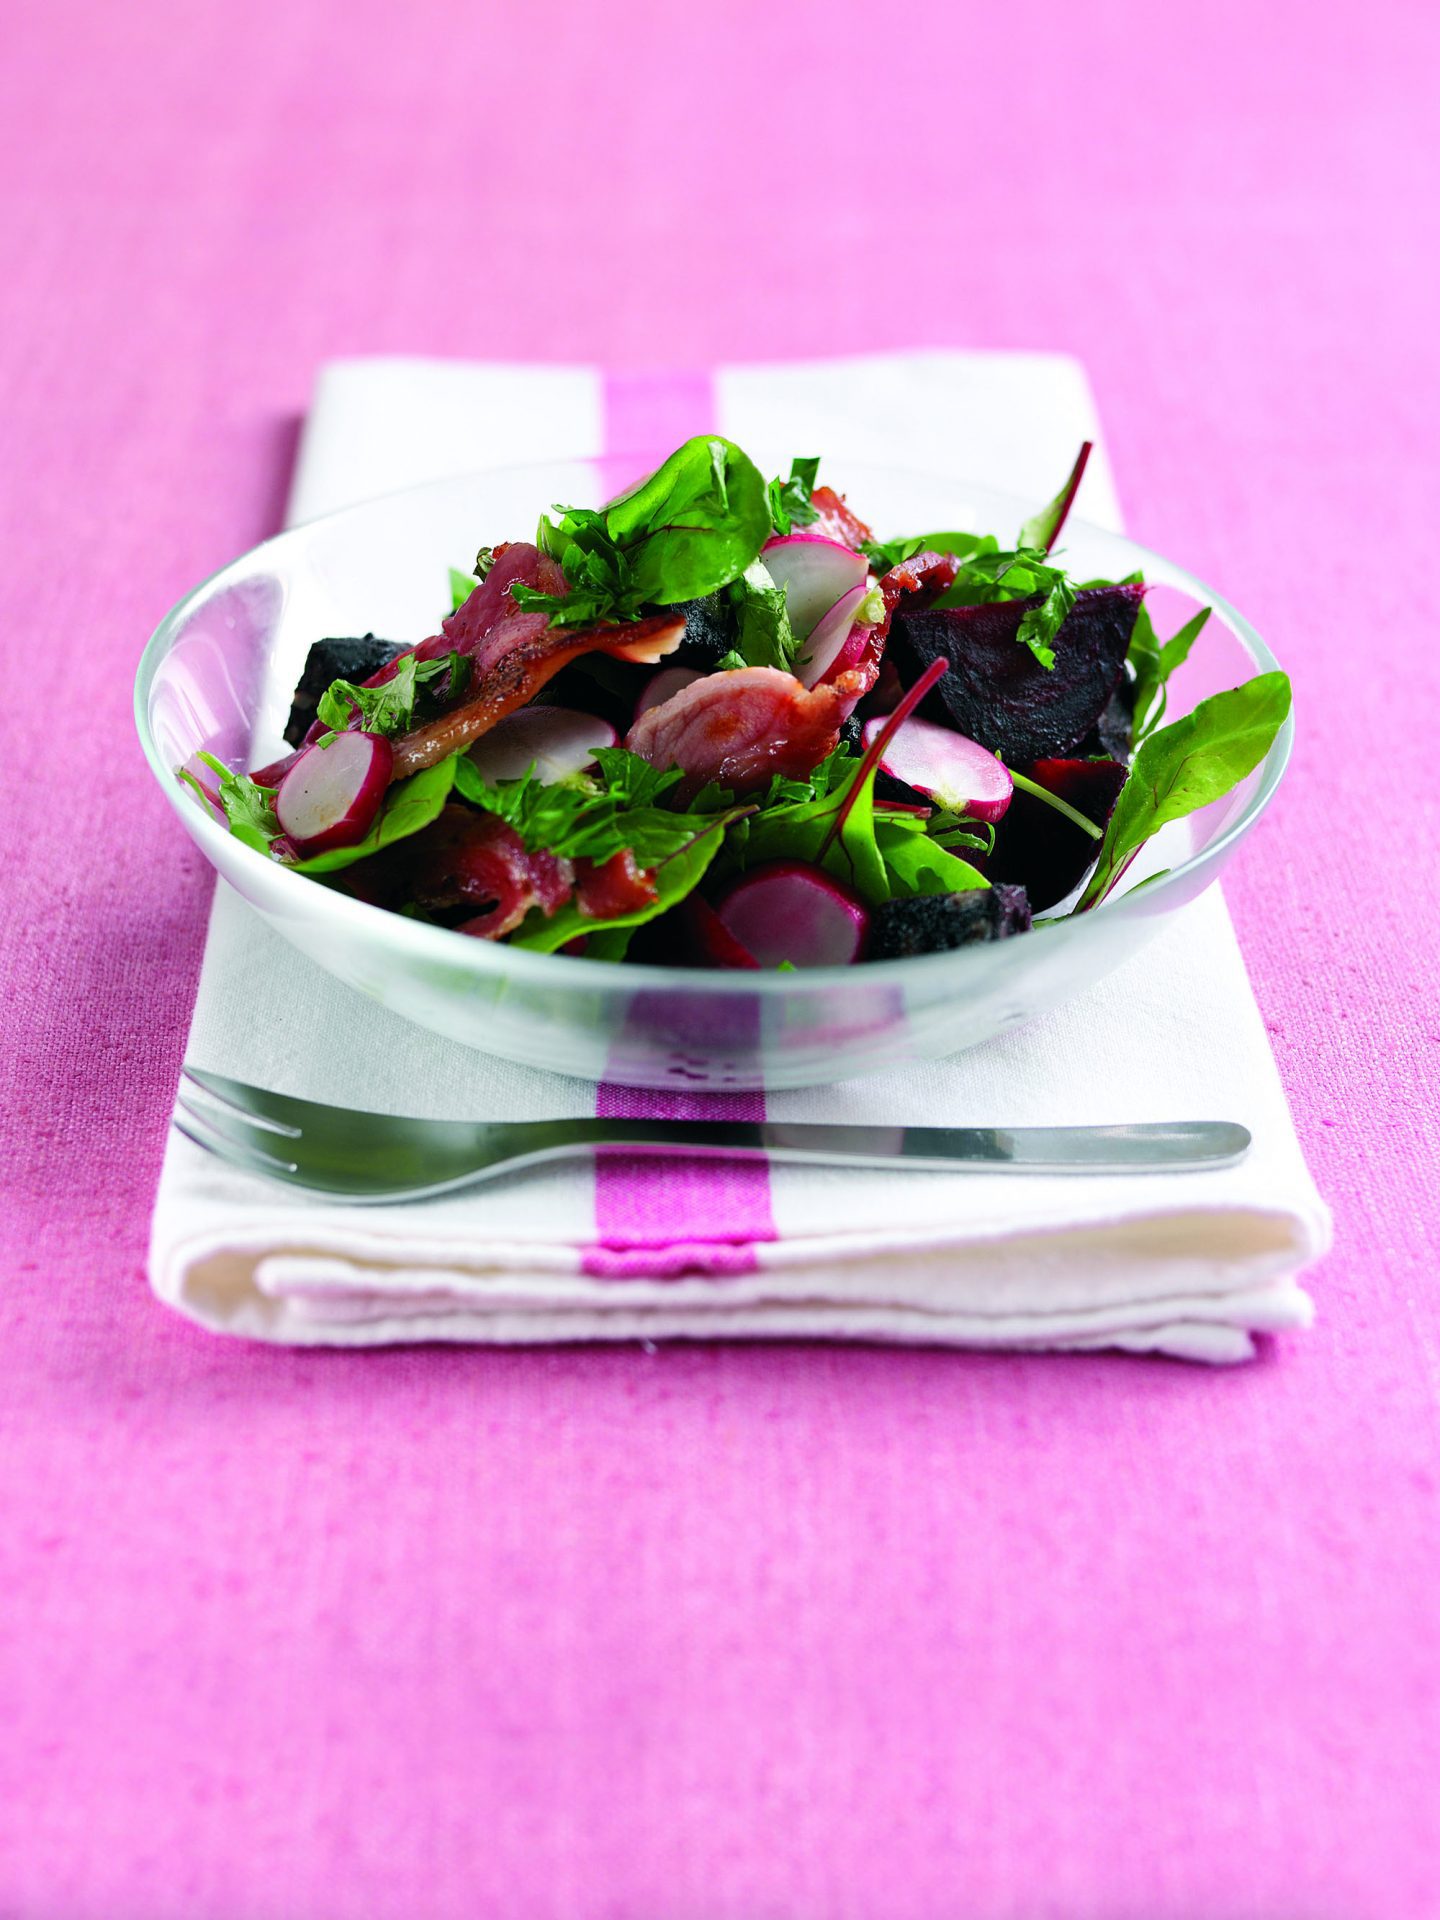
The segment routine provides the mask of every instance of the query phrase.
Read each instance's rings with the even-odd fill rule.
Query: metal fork
[[[1248,1151],[1252,1136],[1238,1123],[1209,1121],[1081,1127],[959,1128],[859,1126],[757,1122],[578,1119],[504,1123],[433,1121],[342,1108],[273,1092],[187,1065],[183,1072],[173,1125],[197,1146],[248,1171],[357,1203],[424,1198],[566,1157],[607,1150],[870,1168],[1098,1173],[1203,1170],[1233,1164]]]

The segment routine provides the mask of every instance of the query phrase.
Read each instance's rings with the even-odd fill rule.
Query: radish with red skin
[[[351,729],[333,736],[328,745],[315,745],[303,751],[281,781],[275,795],[275,814],[280,827],[302,858],[364,841],[381,809],[391,777],[394,750],[384,736]]]
[[[759,558],[775,583],[783,589],[793,633],[800,640],[808,639],[824,615],[850,590],[863,585],[869,568],[865,556],[833,541],[808,533],[796,533],[769,541]]]
[[[635,705],[633,718],[637,720],[651,708],[661,705],[684,687],[705,676],[702,670],[688,667],[679,666],[662,669],[650,677],[645,684]]]
[[[471,747],[469,757],[488,784],[522,778],[533,764],[537,781],[549,785],[592,766],[596,749],[615,746],[617,737],[614,727],[596,716],[560,707],[527,706],[503,718]]]
[[[686,901],[682,910],[684,922],[697,958],[708,965],[728,969],[758,970],[760,963],[736,937],[710,904],[700,894],[692,894]]]
[[[952,730],[911,715],[892,736],[879,763],[881,770],[958,814],[993,823],[1004,816],[1014,791],[1011,775],[993,753]],[[870,720],[862,735],[867,748],[879,736],[886,723],[881,719]]]
[[[847,965],[861,959],[870,922],[867,908],[857,894],[820,868],[796,861],[782,861],[757,869],[734,884],[717,903],[715,912],[728,933],[764,969],[788,963],[798,968]]]
[[[823,614],[803,646],[796,664],[797,677],[808,687],[812,687],[825,677],[849,646],[857,610],[867,595],[863,582],[849,589]],[[862,633],[855,651],[857,660],[863,650],[864,637]]]
[[[842,803],[820,849],[819,859],[823,861],[825,854],[841,833],[861,791],[882,760],[889,742],[904,722],[948,671],[947,663],[941,659],[931,662],[913,686],[908,690],[895,710],[884,719],[873,740],[868,744]]]

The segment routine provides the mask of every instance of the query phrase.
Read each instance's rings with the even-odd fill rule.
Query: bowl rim
[[[293,871],[242,842],[192,802],[160,756],[149,723],[148,696],[156,673],[193,606],[232,575],[249,572],[258,557],[300,543],[317,529],[394,500],[569,466],[625,463],[627,455],[606,452],[474,468],[367,497],[268,536],[203,578],[168,608],[141,652],[134,681],[133,708],[141,748],[163,794],[223,880],[219,853],[257,863],[278,884],[308,888],[312,909],[382,936],[399,952],[471,967],[476,974],[516,975],[537,985],[597,987],[596,962],[583,956],[518,948],[501,941],[477,940],[367,903],[328,887],[316,889],[314,877]],[[1294,749],[1294,704],[1258,769],[1258,783],[1240,811],[1205,848],[1161,874],[1080,914],[1035,922],[1027,937],[1124,919],[1157,917],[1164,898],[1183,890],[1186,901],[1199,892],[1271,803]],[[729,996],[739,991],[780,998],[857,984],[854,965],[771,971],[669,966],[627,961],[607,964],[604,983],[634,991],[667,989]],[[1183,566],[1115,529],[1072,515],[1068,526],[1123,543],[1147,576],[1151,568],[1223,618],[1259,673],[1281,670],[1280,663],[1253,625],[1232,603]],[[863,964],[864,984],[879,987],[890,981],[920,982],[944,969],[963,969],[976,949],[962,948]],[[889,466],[870,461],[843,461],[845,468],[972,489],[996,506],[1030,512],[1034,502],[970,476]]]

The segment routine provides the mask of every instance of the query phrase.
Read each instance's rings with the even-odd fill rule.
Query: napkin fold
[[[884,1124],[1098,1123],[1184,1116],[1240,1119],[1256,1141],[1243,1164],[1202,1174],[1088,1177],[863,1172],[619,1158],[557,1166],[425,1204],[350,1209],[267,1183],[209,1158],[172,1130],[154,1213],[149,1276],[160,1299],[212,1329],[280,1342],[358,1346],[431,1339],[504,1343],[637,1338],[827,1337],[992,1347],[1153,1351],[1221,1363],[1251,1356],[1256,1333],[1306,1325],[1312,1305],[1294,1276],[1328,1244],[1329,1216],[1307,1173],[1221,894],[1212,887],[1133,960],[1083,996],[1029,1027],[961,1055],[846,1084],[768,1095],[763,1109],[775,1119]],[[894,355],[691,374],[604,376],[590,368],[496,366],[395,359],[337,362],[322,371],[296,466],[291,522],[400,485],[491,464],[653,448],[713,424],[743,443],[940,471],[960,466],[992,483],[1043,498],[1083,437],[1101,440],[1084,370],[1063,355],[971,353]],[[287,946],[221,882],[214,901],[188,1053],[195,1064],[284,1091],[361,1107],[439,1117],[549,1118],[594,1112],[713,1111],[705,1102],[593,1086],[491,1059],[412,1026],[355,994]],[[1118,527],[1119,511],[1102,442],[1086,476],[1085,516]]]

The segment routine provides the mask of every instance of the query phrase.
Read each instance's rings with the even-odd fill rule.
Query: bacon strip
[[[476,656],[472,682],[477,691],[447,713],[395,741],[393,779],[399,779],[431,765],[470,745],[507,715],[527,703],[561,668],[584,653],[601,652],[627,662],[653,664],[675,649],[685,637],[685,618],[668,613],[623,625],[602,625],[581,629],[550,629],[543,613],[526,614],[518,611],[493,627]]]
[[[391,782],[426,768],[469,745],[509,713],[526,704],[561,668],[584,653],[599,651],[625,661],[653,665],[679,645],[685,634],[684,613],[666,614],[624,624],[603,624],[577,629],[552,629],[544,612],[526,612],[516,605],[509,590],[516,581],[552,594],[565,591],[566,583],[559,564],[528,542],[514,542],[500,548],[486,578],[454,613],[442,622],[441,631],[411,650],[419,660],[433,660],[458,652],[471,663],[467,694],[452,709],[395,740]],[[261,785],[275,787],[305,746],[253,775]],[[380,685],[393,676],[404,654],[372,676],[366,685]],[[324,731],[317,721],[306,736],[307,746]]]
[[[887,635],[894,612],[902,597],[907,594],[923,595],[918,605],[927,606],[953,584],[960,565],[955,555],[923,550],[885,573],[878,582],[885,605],[885,619],[877,631],[882,639]]]
[[[775,772],[802,779],[837,746],[840,728],[874,677],[867,663],[809,689],[791,674],[772,668],[744,668],[713,673],[687,685],[665,702],[644,712],[631,729],[625,745],[657,768],[679,767],[686,776],[676,791],[685,800],[712,781],[733,792],[746,793],[765,786]]]
[[[584,857],[576,863],[577,881],[576,901],[581,912],[593,919],[611,919],[642,910],[655,902],[658,896],[653,870],[638,868],[633,852],[625,847],[601,864]]]
[[[843,497],[826,485],[813,489],[811,503],[818,517],[802,529],[805,533],[816,534],[857,550],[862,543],[873,538],[870,528],[854,514]]]
[[[422,906],[442,910],[473,904],[486,910],[460,924],[458,931],[477,937],[497,939],[515,929],[535,905],[550,916],[572,896],[576,874],[571,862],[542,851],[530,851],[512,828],[495,816],[452,803],[444,807],[436,821],[410,843],[412,897]]]

